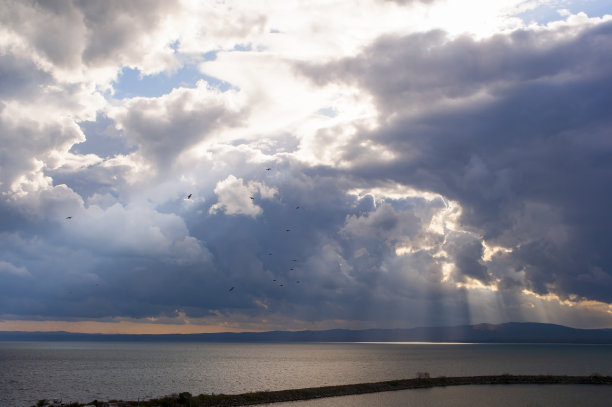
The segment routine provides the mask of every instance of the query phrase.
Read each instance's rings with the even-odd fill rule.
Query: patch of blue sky
[[[233,50],[238,51],[246,52],[254,50],[251,43],[247,43],[245,44],[238,44],[233,47]]]
[[[322,115],[332,118],[333,118],[337,116],[337,112],[334,108],[330,107],[325,107],[327,108],[323,108],[316,112],[319,114]]]
[[[543,2],[533,9],[516,15],[528,24],[535,23],[542,25],[555,21],[564,20],[566,17],[560,13],[560,10],[567,10],[574,15],[582,11],[590,17],[603,17],[601,16],[612,14],[612,1],[608,0],[555,0]]]
[[[213,77],[204,74],[199,71],[197,65],[198,64],[185,64],[182,68],[171,74],[164,72],[153,75],[143,75],[137,68],[124,67],[114,85],[114,98],[122,99],[136,97],[158,97],[170,93],[173,89],[181,87],[186,88],[194,88],[199,80],[204,80],[212,87],[224,92],[232,88],[231,84]],[[212,61],[216,59],[217,51],[212,51],[204,54],[204,60]]]
[[[174,89],[180,87],[195,87],[196,82],[202,78],[202,74],[198,71],[197,66],[191,65],[185,65],[174,73],[170,74],[164,72],[153,75],[142,75],[140,71],[136,68],[124,67],[114,85],[114,97],[119,99],[135,97],[157,97],[169,93]]]

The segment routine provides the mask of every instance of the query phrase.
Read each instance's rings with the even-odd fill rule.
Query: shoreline
[[[445,377],[431,378],[424,372],[420,378],[405,379],[368,383],[352,384],[272,391],[264,391],[230,395],[218,394],[192,396],[186,392],[175,395],[152,399],[145,401],[124,401],[112,400],[105,402],[96,401],[88,403],[73,403],[65,405],[72,407],[94,406],[98,407],[107,406],[125,407],[132,406],[161,406],[172,407],[176,406],[209,407],[243,406],[292,401],[309,400],[322,398],[404,390],[437,387],[472,385],[501,385],[524,384],[544,385],[565,384],[576,385],[580,384],[599,385],[612,385],[612,376],[603,376],[596,374],[588,376],[530,375],[512,375]]]

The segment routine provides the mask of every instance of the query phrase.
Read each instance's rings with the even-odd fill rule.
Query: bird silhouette
[[[291,229],[287,229],[284,231],[288,232],[292,230]]]
[[[254,197],[252,196],[249,197],[251,198],[249,199],[254,200]]]
[[[300,207],[301,206],[296,206],[295,210],[296,209],[299,209]]]
[[[234,290],[235,287],[231,287],[229,290],[230,292]]]
[[[68,220],[72,219],[72,216],[69,216],[65,218]]]
[[[270,171],[272,169],[270,168],[266,168],[266,171]]]
[[[192,196],[191,192],[187,197],[187,199],[190,199]]]

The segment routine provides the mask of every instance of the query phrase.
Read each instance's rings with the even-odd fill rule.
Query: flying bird
[[[270,168],[266,168],[266,171],[270,171],[272,169]]]
[[[296,206],[295,210],[296,209],[299,209],[300,207],[301,206]]]
[[[229,290],[229,292],[233,291],[235,287],[231,287]]]
[[[65,218],[68,220],[72,219],[72,216],[69,216]]]
[[[288,232],[292,230],[291,229],[287,229],[284,231]]]
[[[190,199],[192,196],[191,192],[187,197],[187,199]]]
[[[254,200],[254,197],[252,196],[249,197],[251,198],[249,199]]]

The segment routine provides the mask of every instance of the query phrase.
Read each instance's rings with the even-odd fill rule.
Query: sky
[[[581,328],[612,327],[612,74],[612,4],[607,0],[313,0],[221,1],[160,0],[0,1],[0,331],[57,331],[117,333],[177,333],[278,330],[395,328],[528,321],[561,324]]]

